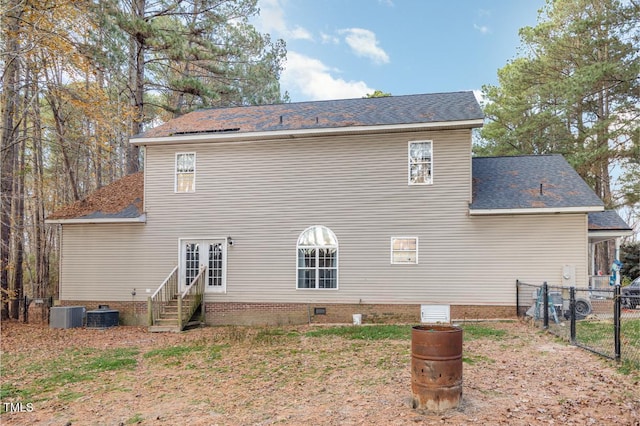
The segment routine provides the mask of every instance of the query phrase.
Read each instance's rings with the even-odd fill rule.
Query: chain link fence
[[[516,281],[517,312],[519,317],[532,321],[536,326],[545,329],[570,343],[603,356],[620,361],[624,364],[629,364],[631,368],[640,369],[640,295],[620,295],[620,287],[598,288],[582,288],[553,286],[545,283],[539,285]]]

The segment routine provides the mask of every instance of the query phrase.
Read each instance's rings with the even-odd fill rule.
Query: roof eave
[[[612,237],[610,238],[629,236],[633,235],[633,230],[629,229],[609,229],[605,230],[589,230],[587,234],[591,237]]]
[[[79,218],[57,219],[46,219],[45,222],[47,224],[60,224],[64,225],[71,224],[111,224],[134,223],[146,223],[146,214],[139,215],[141,216],[130,218]]]
[[[577,206],[575,207],[527,208],[501,209],[478,209],[470,208],[468,213],[472,216],[506,215],[525,215],[548,214],[575,213],[584,213],[601,211],[605,210],[603,206]]]
[[[435,130],[444,129],[469,129],[482,127],[484,120],[481,118],[477,119],[426,123],[396,124],[392,125],[360,126],[287,130],[235,133],[213,133],[189,135],[183,135],[160,137],[143,137],[130,139],[130,143],[137,146],[152,145],[179,144],[224,141],[266,140],[288,138],[300,138],[316,136],[379,133],[388,133],[406,131]]]

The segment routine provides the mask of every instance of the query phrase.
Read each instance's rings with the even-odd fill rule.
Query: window
[[[408,155],[409,167],[409,185],[432,184],[432,141],[418,141],[416,142],[409,142],[409,151]]]
[[[338,289],[338,279],[337,275],[338,265],[338,243],[335,235],[330,229],[323,226],[313,226],[302,232],[298,239],[297,246],[297,289]]]
[[[418,264],[418,237],[391,237],[391,264]]]
[[[175,192],[195,192],[195,171],[196,153],[176,153],[176,163]]]

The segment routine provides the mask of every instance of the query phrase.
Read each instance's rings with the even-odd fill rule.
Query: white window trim
[[[432,140],[415,140],[411,141],[408,141],[407,152],[407,173],[408,185],[413,186],[432,185],[434,181],[434,144]],[[411,143],[430,143],[431,147],[431,181],[422,183],[413,183],[411,180]]]
[[[335,291],[339,289],[339,261],[340,255],[339,242],[336,235],[329,227],[322,225],[314,225],[307,228],[300,233],[296,241],[295,256],[295,266],[296,264],[295,273],[295,286],[296,290],[301,291]],[[332,233],[334,237],[336,242],[336,246],[310,246],[307,248],[320,248],[335,247],[337,251],[336,264],[336,288],[320,288],[316,287],[312,288],[302,288],[298,287],[298,271],[301,269],[305,269],[298,266],[298,253],[299,247],[298,243],[300,236],[316,226],[321,226],[327,229]],[[317,277],[316,278],[316,285],[317,283]],[[318,266],[316,266],[317,271]]]
[[[196,173],[197,157],[196,152],[176,152],[174,162],[174,193],[191,193],[196,192]],[[194,160],[193,163],[193,191],[178,191],[178,173],[179,175],[178,168],[178,155],[193,155]]]
[[[393,265],[415,265],[419,264],[419,238],[415,236],[395,236],[390,238],[390,263]],[[415,239],[416,244],[415,255],[415,262],[407,263],[409,262],[394,262],[394,251],[393,246],[394,240],[401,240],[403,239]]]

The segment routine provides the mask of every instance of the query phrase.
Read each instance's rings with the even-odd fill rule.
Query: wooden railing
[[[202,302],[205,286],[205,282],[207,274],[207,267],[203,266],[196,277],[188,287],[180,296],[178,300],[178,326],[181,331],[183,326],[188,322]],[[187,302],[185,306],[185,301]]]
[[[174,299],[178,293],[178,266],[176,266],[153,295],[148,298],[148,320],[149,326],[153,326],[156,320],[159,318],[162,311],[162,307]]]

